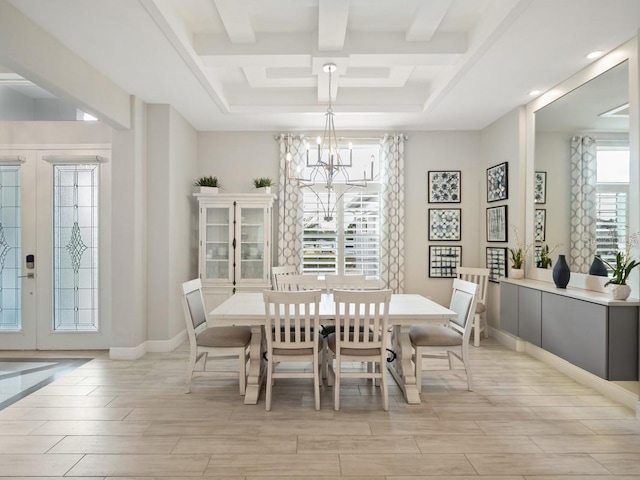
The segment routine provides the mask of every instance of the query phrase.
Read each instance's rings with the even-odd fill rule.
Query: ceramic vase
[[[511,278],[516,279],[522,279],[524,276],[524,269],[520,269],[512,268],[511,271]]]
[[[604,263],[599,256],[596,255],[588,271],[589,275],[601,276],[606,277],[608,276],[608,272],[606,267]]]
[[[626,300],[629,296],[631,292],[631,288],[625,284],[621,285],[615,284],[611,284],[611,290],[612,298],[616,300]]]
[[[559,288],[565,288],[569,282],[570,276],[570,270],[568,265],[566,261],[565,255],[559,255],[553,270],[552,274],[555,285]]]

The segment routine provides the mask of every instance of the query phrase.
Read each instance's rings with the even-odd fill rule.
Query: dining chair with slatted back
[[[474,346],[479,346],[481,333],[484,332],[484,337],[488,339],[488,327],[486,319],[486,299],[488,287],[488,281],[490,270],[485,268],[457,267],[456,272],[458,278],[474,283],[478,285],[477,300],[475,313],[474,317],[473,328]]]
[[[249,346],[252,336],[250,327],[238,326],[209,326],[202,293],[202,286],[199,278],[182,283],[182,303],[190,349],[186,393],[191,392],[191,380],[195,374],[214,374],[220,376],[237,376],[239,380],[239,386],[240,394],[244,396],[246,383],[246,366],[249,359]],[[229,370],[227,365],[223,370],[207,370],[207,359],[223,360],[228,359],[237,359],[239,363],[239,370]],[[196,372],[195,368],[199,361],[202,361],[202,370]]]
[[[320,410],[320,389],[319,354],[322,341],[319,331],[319,318],[321,290],[309,290],[307,291],[264,291],[265,315],[265,333],[267,340],[267,351],[266,355],[267,363],[266,410],[271,410],[273,385],[274,379],[283,378],[313,378],[314,387],[315,409]],[[284,362],[311,362],[311,371],[305,365],[298,369],[292,368],[279,368]]]
[[[451,319],[446,326],[437,325],[417,326],[411,327],[409,334],[411,343],[414,350],[414,359],[416,382],[418,391],[422,391],[423,358],[444,359],[448,360],[449,370],[455,370],[453,361],[454,357],[461,362],[466,373],[468,386],[468,390],[472,392],[472,376],[469,358],[469,342],[477,300],[478,285],[459,279],[454,279],[452,295],[449,308],[457,314],[455,318]]]
[[[364,274],[326,274],[325,277],[327,292],[331,293],[334,289],[349,290],[364,290],[366,286],[366,279]]]
[[[386,360],[387,356],[389,307],[391,296],[391,290],[362,291],[346,290],[334,290],[333,294],[335,305],[335,331],[328,336],[327,341],[328,346],[333,355],[333,359],[330,363],[329,368],[334,384],[334,410],[340,410],[340,386],[343,378],[365,378],[374,380],[379,380],[383,403],[383,410],[388,411],[388,394]],[[373,368],[365,370],[343,370],[344,364],[350,362],[364,362],[373,364]]]
[[[284,266],[276,266],[272,267],[271,271],[272,277],[272,290],[282,290],[278,286],[278,281],[282,276],[293,275],[298,274],[298,271],[296,267],[292,265],[288,265]]]
[[[278,280],[278,291],[294,291],[315,290],[319,289],[324,291],[325,285],[324,280],[319,279],[317,275],[309,275],[292,274],[281,276]]]

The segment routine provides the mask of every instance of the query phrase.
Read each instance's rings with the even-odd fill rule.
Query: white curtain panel
[[[595,254],[596,238],[596,209],[597,205],[596,192],[596,165],[597,147],[596,138],[589,136],[572,136],[570,143],[571,179],[571,214],[570,237],[571,244],[570,253],[570,267],[573,272],[588,273],[589,268]]]
[[[385,288],[391,289],[395,293],[404,293],[404,152],[404,144],[406,137],[402,134],[387,134],[382,137],[381,142],[382,159],[381,160],[382,206],[381,263],[381,279]]]
[[[280,149],[280,161],[278,191],[278,211],[279,215],[277,255],[278,259],[278,265],[294,265],[299,272],[302,261],[303,214],[303,193],[295,181],[289,180],[287,171],[295,172],[297,167],[304,164],[303,156],[306,152],[304,136],[296,136],[289,134],[282,134],[277,137]],[[290,160],[287,160],[287,153],[291,153]]]

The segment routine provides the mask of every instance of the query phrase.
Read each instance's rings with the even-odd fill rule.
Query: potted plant
[[[546,269],[550,268],[552,265],[551,254],[561,246],[563,245],[560,243],[555,246],[551,249],[550,249],[548,244],[544,243],[541,247],[539,257],[536,262],[536,267]]]
[[[512,266],[511,271],[511,277],[515,279],[520,279],[524,277],[524,264],[526,256],[532,245],[526,245],[519,239],[518,232],[516,227],[512,227],[514,231],[516,240],[516,247],[510,248],[509,249]]]
[[[220,183],[217,178],[218,177],[212,176],[203,176],[198,179],[193,185],[200,187],[200,193],[218,193],[218,188],[220,188]]]
[[[254,188],[259,189],[263,189],[263,193],[268,194],[272,193],[271,192],[271,186],[275,185],[274,181],[271,178],[267,177],[258,177],[253,180],[254,184]]]
[[[640,263],[630,258],[624,253],[619,251],[616,255],[616,261],[614,265],[603,259],[602,260],[612,271],[613,277],[605,283],[604,287],[612,285],[611,292],[614,299],[619,300],[626,300],[629,296],[631,292],[631,288],[626,283],[627,280],[632,270],[640,264]]]

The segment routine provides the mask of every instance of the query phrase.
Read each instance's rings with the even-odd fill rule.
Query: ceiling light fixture
[[[595,59],[600,57],[604,53],[601,51],[593,51],[589,53],[586,56],[587,59]]]
[[[542,92],[539,90],[533,90],[529,92],[529,96],[536,96],[540,94]]]
[[[355,180],[349,178],[349,169],[353,167],[353,147],[351,143],[348,144],[348,162],[343,161],[341,151],[346,147],[340,145],[335,131],[334,116],[332,105],[332,75],[337,69],[336,63],[328,63],[323,66],[323,71],[329,74],[329,88],[328,107],[325,116],[325,123],[323,137],[317,136],[317,159],[310,159],[316,155],[310,154],[310,146],[306,142],[306,178],[302,174],[302,169],[299,165],[293,172],[291,166],[292,155],[289,151],[285,157],[289,163],[287,170],[289,179],[296,181],[301,188],[307,188],[315,194],[322,208],[324,221],[332,221],[335,213],[337,204],[344,194],[353,187],[366,187],[368,181],[374,180],[374,163],[372,159],[370,177],[365,170],[361,179]],[[347,186],[337,191],[333,188],[337,182]]]

